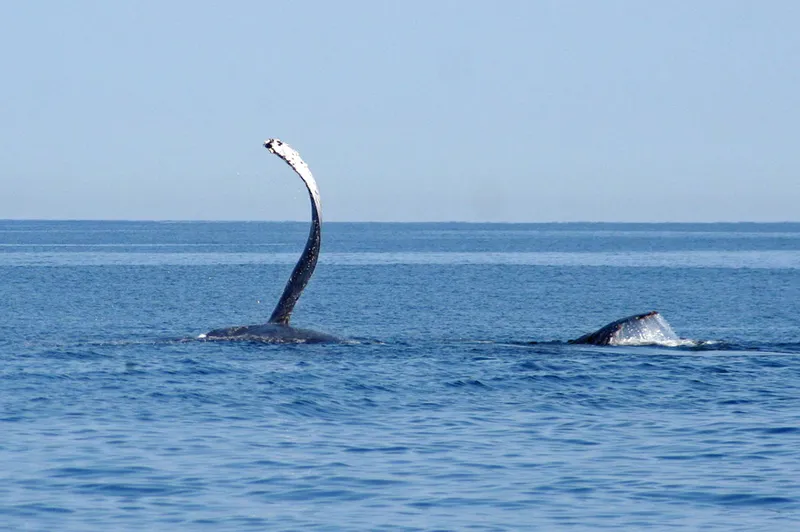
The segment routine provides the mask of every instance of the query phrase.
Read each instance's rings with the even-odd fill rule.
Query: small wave
[[[466,379],[464,380],[460,379],[446,383],[447,386],[452,387],[458,388],[467,387],[484,388],[488,388],[488,386],[479,380],[475,379]]]
[[[691,502],[701,502],[724,506],[755,507],[762,506],[788,506],[792,507],[797,505],[797,500],[792,498],[775,495],[771,495],[750,493],[711,493],[696,491],[675,492],[669,491],[655,492],[643,495],[645,498],[665,500],[675,500]]]

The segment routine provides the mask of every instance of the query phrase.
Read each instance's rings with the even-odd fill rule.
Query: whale
[[[265,140],[264,146],[269,152],[276,155],[290,166],[304,183],[309,195],[311,204],[311,226],[305,247],[286,284],[284,290],[267,323],[219,328],[200,335],[199,339],[210,340],[239,340],[269,343],[318,343],[341,342],[341,339],[333,335],[308,329],[297,328],[290,325],[291,316],[297,302],[315,270],[321,248],[321,200],[318,186],[308,166],[297,151],[284,142],[276,138]]]
[[[610,323],[593,332],[584,335],[567,343],[576,344],[607,345],[613,346],[622,345],[648,345],[652,344],[667,345],[679,345],[688,341],[679,337],[659,312],[651,311],[646,313],[629,316]]]

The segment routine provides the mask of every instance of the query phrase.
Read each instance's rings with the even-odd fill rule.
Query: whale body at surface
[[[311,330],[292,327],[289,323],[293,309],[315,269],[321,247],[321,204],[319,191],[316,182],[307,165],[302,159],[297,151],[278,139],[268,139],[263,146],[287,163],[298,175],[306,186],[310,198],[312,214],[311,227],[305,247],[268,322],[263,324],[227,327],[213,330],[198,337],[207,340],[240,340],[270,343],[309,343],[338,342],[342,340],[332,335]]]
[[[200,338],[210,340],[237,340],[267,343],[319,343],[338,342],[342,340],[335,336],[317,331],[273,323],[260,324],[243,326],[235,326],[214,330],[200,336]]]
[[[593,332],[589,333],[569,342],[575,344],[610,345],[666,345],[670,346],[681,345],[690,341],[679,338],[669,324],[656,310],[647,313],[634,315],[612,322]]]

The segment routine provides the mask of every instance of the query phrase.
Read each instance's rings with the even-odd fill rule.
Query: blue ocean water
[[[293,324],[351,338],[341,345],[274,345],[196,340],[209,329],[266,320],[306,239],[305,223],[209,223],[1,221],[0,232],[0,530],[110,530],[800,530],[800,224],[325,224],[320,265],[294,313]],[[697,347],[604,347],[569,345],[564,342],[626,315],[658,309],[681,337],[705,341]]]

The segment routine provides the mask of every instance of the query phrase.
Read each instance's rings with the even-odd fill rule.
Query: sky
[[[320,185],[325,221],[567,222],[572,221],[660,222],[800,221],[800,2],[719,0],[662,2],[618,1],[461,0],[236,2],[147,0],[32,2],[0,2],[0,219],[257,220],[308,220],[310,207],[304,187],[288,166],[262,148],[265,138],[278,137],[302,153]]]

